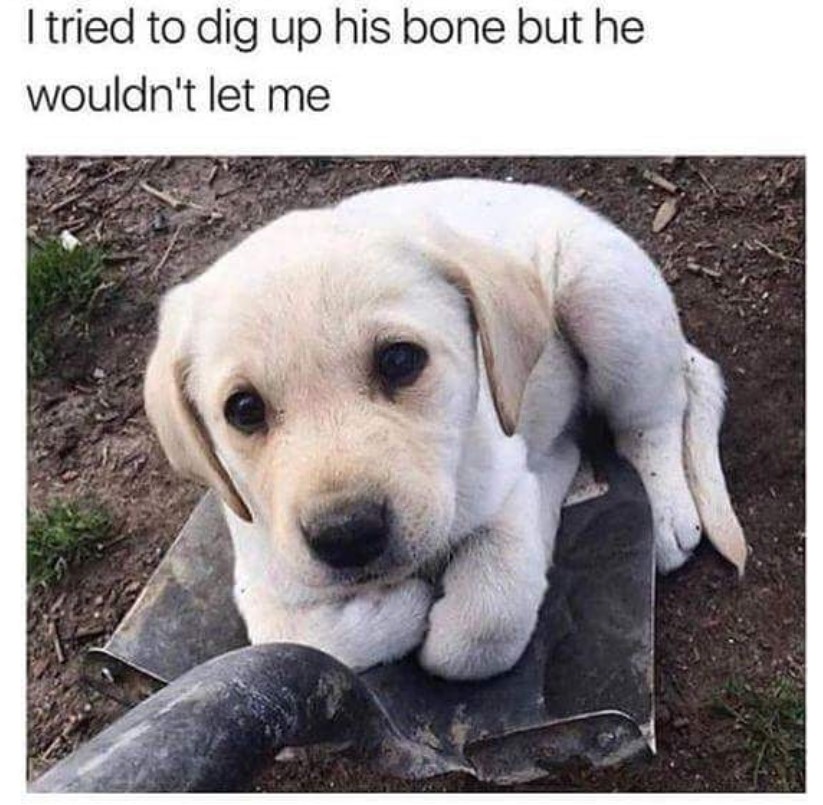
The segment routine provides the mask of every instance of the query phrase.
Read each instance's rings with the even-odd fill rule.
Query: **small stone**
[[[155,232],[165,232],[169,227],[169,222],[167,214],[163,211],[159,211],[154,217],[152,221],[152,230]]]

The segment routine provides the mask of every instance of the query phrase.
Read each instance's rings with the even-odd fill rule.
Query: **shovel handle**
[[[37,779],[29,788],[34,792],[206,792],[242,790],[267,761],[271,761],[282,747],[321,743],[373,744],[394,732],[366,685],[349,669],[325,653],[297,644],[269,644],[242,648],[199,665],[147,699]]]

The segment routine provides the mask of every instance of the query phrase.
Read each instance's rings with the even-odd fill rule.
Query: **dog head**
[[[169,292],[162,306],[158,340],[148,366],[145,387],[146,411],[174,468],[213,487],[236,516],[266,530],[278,561],[290,564],[308,586],[351,584],[406,575],[447,548],[459,510],[458,478],[467,440],[476,424],[479,390],[486,376],[497,416],[494,427],[509,435],[515,431],[523,389],[550,330],[550,307],[535,268],[434,226],[416,227],[413,235],[351,227],[332,210],[292,213],[254,234],[198,278]]]

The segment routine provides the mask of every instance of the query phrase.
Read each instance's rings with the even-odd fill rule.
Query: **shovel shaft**
[[[249,784],[256,772],[282,748],[322,742],[360,744],[381,740],[389,726],[367,688],[355,674],[328,655],[302,645],[275,644],[241,648],[198,666],[140,704],[31,784],[33,792],[203,792],[238,790]]]

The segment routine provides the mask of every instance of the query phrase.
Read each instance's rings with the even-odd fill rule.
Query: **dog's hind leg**
[[[618,452],[630,461],[642,479],[648,495],[652,511],[655,537],[655,558],[658,572],[668,573],[685,563],[700,540],[701,534],[700,520],[684,470],[683,457],[683,412],[670,420],[650,427],[639,425],[617,431],[614,438]]]
[[[614,433],[617,450],[631,462],[640,475],[649,497],[653,517],[657,569],[665,574],[685,563],[701,537],[700,521],[686,475],[684,463],[684,422],[688,398],[683,364],[686,346],[672,296],[657,269],[637,246],[619,234],[612,234],[596,245],[569,258],[573,263],[561,273],[558,306],[562,327],[586,363],[585,391],[592,406],[605,414]]]

